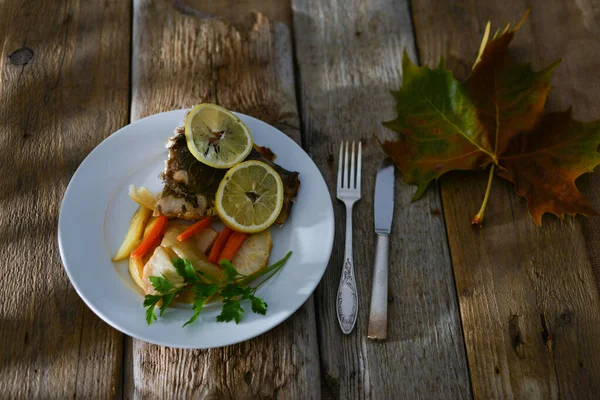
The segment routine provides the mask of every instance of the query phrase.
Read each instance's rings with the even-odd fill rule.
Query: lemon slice
[[[240,163],[228,171],[221,182],[217,191],[215,201],[215,206],[217,213],[223,222],[235,231],[250,233],[259,232],[266,229],[274,223],[282,209],[284,194],[283,184],[279,175],[273,168],[262,162],[253,160]]]
[[[250,152],[253,146],[252,137],[248,128],[239,118],[225,108],[212,104],[204,103],[198,105],[191,110],[186,118],[185,125],[185,132],[187,145],[191,153],[201,162],[214,168],[224,169],[232,167],[244,160]]]

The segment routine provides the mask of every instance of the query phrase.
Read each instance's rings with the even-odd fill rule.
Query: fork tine
[[[349,186],[348,181],[349,177],[349,173],[348,166],[349,161],[348,142],[346,141],[344,162],[343,183],[343,188],[348,190]]]
[[[342,188],[342,184],[343,162],[343,142],[342,140],[340,147],[339,158],[338,165],[337,186],[338,190]]]
[[[351,160],[350,175],[349,173],[350,179],[349,188],[352,189],[356,189],[355,180],[356,177],[355,160],[356,155],[355,150],[355,141],[352,142]]]
[[[358,149],[357,163],[356,180],[356,187],[359,191],[361,188],[361,177],[362,157],[362,144],[359,140]]]

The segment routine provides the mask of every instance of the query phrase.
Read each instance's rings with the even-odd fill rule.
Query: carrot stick
[[[219,261],[225,259],[231,261],[240,248],[241,246],[248,236],[248,234],[244,233],[237,232],[233,232],[222,252],[219,258]]]
[[[201,232],[210,226],[212,220],[211,217],[207,217],[195,223],[190,226],[179,235],[177,237],[178,241],[182,242],[188,239],[196,234]]]
[[[168,218],[164,216],[157,217],[157,219],[152,228],[144,238],[138,247],[131,253],[131,257],[142,257],[152,249],[155,245],[159,243],[162,238],[164,232],[168,221]]]
[[[230,228],[226,226],[220,233],[213,245],[209,255],[209,261],[214,264],[218,264],[220,254],[221,254],[229,238],[234,231]]]

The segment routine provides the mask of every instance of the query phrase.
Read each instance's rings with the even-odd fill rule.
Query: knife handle
[[[378,234],[377,239],[374,272],[369,319],[368,328],[368,338],[382,340],[386,339],[387,335],[387,316],[388,294],[388,257],[389,239],[388,235]]]

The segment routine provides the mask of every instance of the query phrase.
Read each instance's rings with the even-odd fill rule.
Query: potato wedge
[[[152,214],[153,211],[141,205],[134,214],[130,223],[129,229],[121,246],[113,258],[113,261],[119,261],[127,259],[138,242],[142,239],[145,228]]]
[[[138,257],[129,257],[129,271],[130,275],[135,283],[144,291],[144,287],[142,282],[142,278],[144,263],[142,259]]]
[[[269,230],[264,230],[264,231],[248,236],[236,254],[231,261],[231,262],[239,273],[245,275],[249,275],[258,271],[266,267],[268,262],[272,247],[272,239]]]
[[[171,223],[167,228],[164,233],[163,240],[162,238],[161,246],[169,248],[174,244],[181,243],[177,240],[177,236],[181,234],[187,227],[187,225],[179,223]]]
[[[225,280],[225,274],[221,268],[209,262],[206,255],[198,250],[194,243],[178,242],[169,247],[175,253],[177,257],[189,260],[193,265],[195,269],[210,276],[220,281]],[[213,282],[209,279],[206,279],[207,282]]]
[[[213,229],[209,227],[194,236],[194,238],[197,248],[203,253],[207,254],[209,250],[214,243],[219,234],[218,232]]]
[[[140,205],[145,207],[151,210],[154,210],[156,206],[156,199],[152,192],[146,188],[142,186],[142,187],[137,188],[133,185],[129,185],[129,196],[132,200]]]
[[[143,237],[147,237],[146,236],[152,228],[156,222],[158,218],[159,217],[151,217],[147,224],[145,229],[144,232]]]

